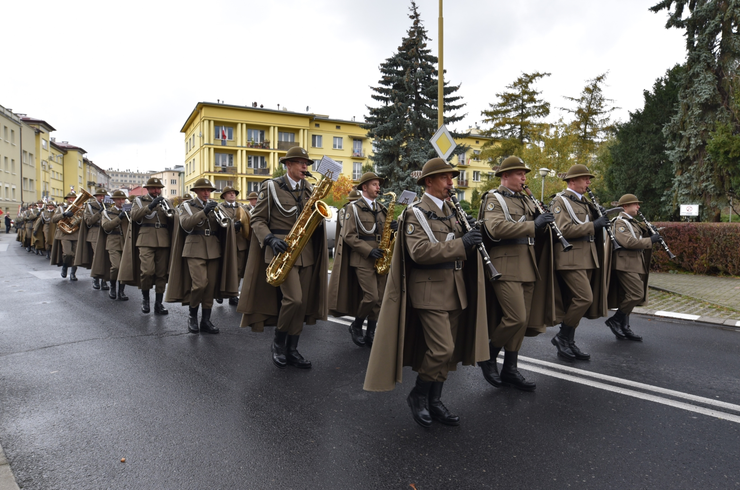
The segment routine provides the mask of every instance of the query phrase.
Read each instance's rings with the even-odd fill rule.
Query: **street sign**
[[[687,205],[680,205],[680,216],[699,217],[699,209],[700,205],[696,204],[691,204]]]
[[[433,136],[430,141],[440,158],[447,160],[457,146],[447,128],[443,124]]]

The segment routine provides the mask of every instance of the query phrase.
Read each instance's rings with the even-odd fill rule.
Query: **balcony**
[[[295,146],[298,144],[294,141],[280,141],[279,140],[277,149],[280,151],[286,151]]]
[[[214,174],[215,173],[234,174],[233,175],[237,174],[237,168],[235,167],[224,167],[216,166],[214,170]]]
[[[353,150],[352,155],[353,158],[365,158],[365,152],[362,150]]]
[[[458,166],[461,166],[466,167],[470,165],[470,163],[468,159],[462,158],[464,159],[458,159]]]
[[[251,141],[246,144],[247,149],[248,148],[263,149],[270,149],[270,145],[269,141],[261,142],[251,142]]]
[[[463,187],[467,188],[468,186],[468,179],[458,179],[458,187]]]
[[[247,168],[246,171],[246,175],[268,176],[270,176],[271,175],[270,170],[271,169],[265,168]]]

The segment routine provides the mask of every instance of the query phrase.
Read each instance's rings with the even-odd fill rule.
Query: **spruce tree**
[[[416,4],[412,0],[409,14],[412,24],[396,53],[380,65],[381,76],[377,87],[372,87],[372,98],[380,103],[377,107],[368,107],[369,114],[363,127],[374,140],[373,161],[380,176],[387,180],[383,190],[391,190],[398,195],[404,190],[420,191],[411,173],[420,170],[426,161],[437,156],[429,141],[437,129],[437,78],[437,57],[433,56],[427,46],[429,39],[420,17]],[[445,113],[456,111],[464,106],[460,101],[461,97],[454,95],[460,86],[452,86],[445,83],[444,92],[444,105]],[[452,115],[443,117],[446,125],[459,121],[465,116]],[[466,136],[453,133],[454,138]]]

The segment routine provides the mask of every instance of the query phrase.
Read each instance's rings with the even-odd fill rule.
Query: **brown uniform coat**
[[[621,248],[612,252],[612,270],[629,273],[638,274],[643,283],[642,291],[633,292],[642,297],[639,306],[646,305],[648,301],[648,284],[651,258],[652,254],[652,243],[647,230],[642,227],[640,223],[622,211],[612,224],[612,231]],[[618,308],[623,292],[624,285],[619,281],[619,274],[613,272],[610,279],[608,300],[610,308]]]

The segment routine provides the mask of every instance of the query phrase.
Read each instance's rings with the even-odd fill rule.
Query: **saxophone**
[[[396,232],[391,230],[391,225],[393,218],[394,209],[396,198],[396,194],[392,192],[389,192],[382,195],[391,197],[391,200],[388,206],[382,234],[381,241],[378,247],[383,253],[383,257],[376,259],[374,267],[379,275],[386,275],[389,273],[392,260],[392,255],[396,237]]]
[[[288,245],[287,250],[272,259],[266,270],[267,282],[272,286],[276,287],[282,284],[318,225],[325,219],[331,218],[331,212],[327,205],[321,200],[328,194],[334,182],[330,175],[323,177],[314,188],[310,197],[297,220],[284,240]],[[305,176],[311,176],[307,171]]]

